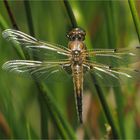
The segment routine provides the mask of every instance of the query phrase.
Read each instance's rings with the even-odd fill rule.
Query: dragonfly
[[[137,69],[129,68],[129,63],[134,62],[130,60],[138,60],[136,56],[140,47],[129,48],[123,49],[98,49],[88,50],[86,45],[84,42],[86,36],[86,32],[82,28],[78,27],[79,28],[74,28],[66,35],[69,40],[67,47],[66,47],[48,42],[44,42],[37,39],[18,30],[12,29],[6,29],[2,34],[3,38],[14,43],[18,44],[29,53],[31,53],[35,56],[31,59],[27,60],[12,60],[8,61],[3,64],[2,68],[10,72],[15,72],[19,74],[24,74],[28,73],[32,76],[38,79],[43,79],[44,77],[47,81],[51,76],[56,74],[61,75],[62,73],[71,76],[73,81],[77,112],[80,123],[84,122],[83,121],[83,112],[82,105],[83,87],[83,83],[85,79],[89,76],[96,78],[95,84],[98,84],[98,81],[104,81],[105,84],[109,84],[116,83],[116,81],[122,80],[126,78],[131,79],[140,72]],[[60,75],[60,79],[64,78]]]

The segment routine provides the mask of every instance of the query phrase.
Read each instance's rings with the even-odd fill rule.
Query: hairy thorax
[[[71,61],[73,65],[82,65],[84,58],[83,52],[85,51],[85,44],[81,41],[76,41],[78,40],[74,41],[70,41],[68,45],[69,49],[71,49]]]

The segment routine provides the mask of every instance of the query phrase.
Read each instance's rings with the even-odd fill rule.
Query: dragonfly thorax
[[[76,50],[81,51],[85,49],[85,45],[83,41],[79,41],[75,40],[77,41],[70,41],[68,45],[68,47],[71,51],[75,51]]]
[[[80,55],[81,57],[81,52],[79,50],[76,50],[72,51],[72,57],[73,57],[75,61],[79,61]]]
[[[78,65],[81,65],[83,61],[84,57],[83,59],[82,51],[78,50],[73,50],[71,53],[71,58],[72,64],[76,65],[74,64]]]
[[[75,40],[77,41],[70,41],[68,45],[68,47],[71,51],[71,58],[72,62],[77,64],[81,64],[83,60],[84,59],[82,54],[83,54],[84,49],[85,51],[85,45],[83,41],[79,41]]]

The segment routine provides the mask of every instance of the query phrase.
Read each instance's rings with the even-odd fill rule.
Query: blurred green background
[[[38,86],[38,84],[30,78],[24,77],[11,73],[7,73],[0,68],[0,133],[0,138],[26,138],[30,139],[34,138],[38,139],[42,138],[57,139],[55,138],[77,139],[75,138],[84,139],[95,139],[111,137],[112,133],[109,129],[108,120],[100,101],[97,91],[92,82],[84,82],[83,109],[84,109],[83,114],[84,124],[79,124],[76,113],[75,100],[72,81],[65,82],[43,83],[43,86]],[[77,1],[71,0],[70,4],[76,19],[79,26],[86,30],[87,34],[85,41],[88,49],[101,48],[123,48],[131,46],[135,46],[139,44],[137,34],[131,12],[129,6],[128,1]],[[106,100],[113,119],[113,123],[118,133],[118,138],[140,138],[140,104],[139,100],[140,98],[140,84],[136,81],[132,81],[134,82],[112,88],[106,87],[101,88]],[[50,1],[30,1],[30,9],[32,14],[34,33],[35,31],[35,37],[41,40],[63,45],[67,47],[68,41],[66,37],[67,32],[72,28],[68,14],[63,1]],[[26,12],[27,12],[23,1],[8,1],[9,5],[11,9],[17,24],[20,30],[28,34],[30,34]],[[24,53],[20,50],[19,46],[15,46],[3,39],[1,35],[0,36],[0,67],[1,67],[4,62],[15,59],[22,59],[15,50],[19,50],[22,55]],[[4,29],[9,28],[13,28],[3,1],[0,2],[0,35]],[[139,1],[135,1],[137,11],[140,15],[140,5]]]

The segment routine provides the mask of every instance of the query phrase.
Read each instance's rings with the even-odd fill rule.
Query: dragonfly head
[[[70,41],[75,41],[76,40],[80,41],[84,41],[85,39],[86,32],[82,29],[80,28],[75,28],[71,30],[67,35],[67,36]]]

